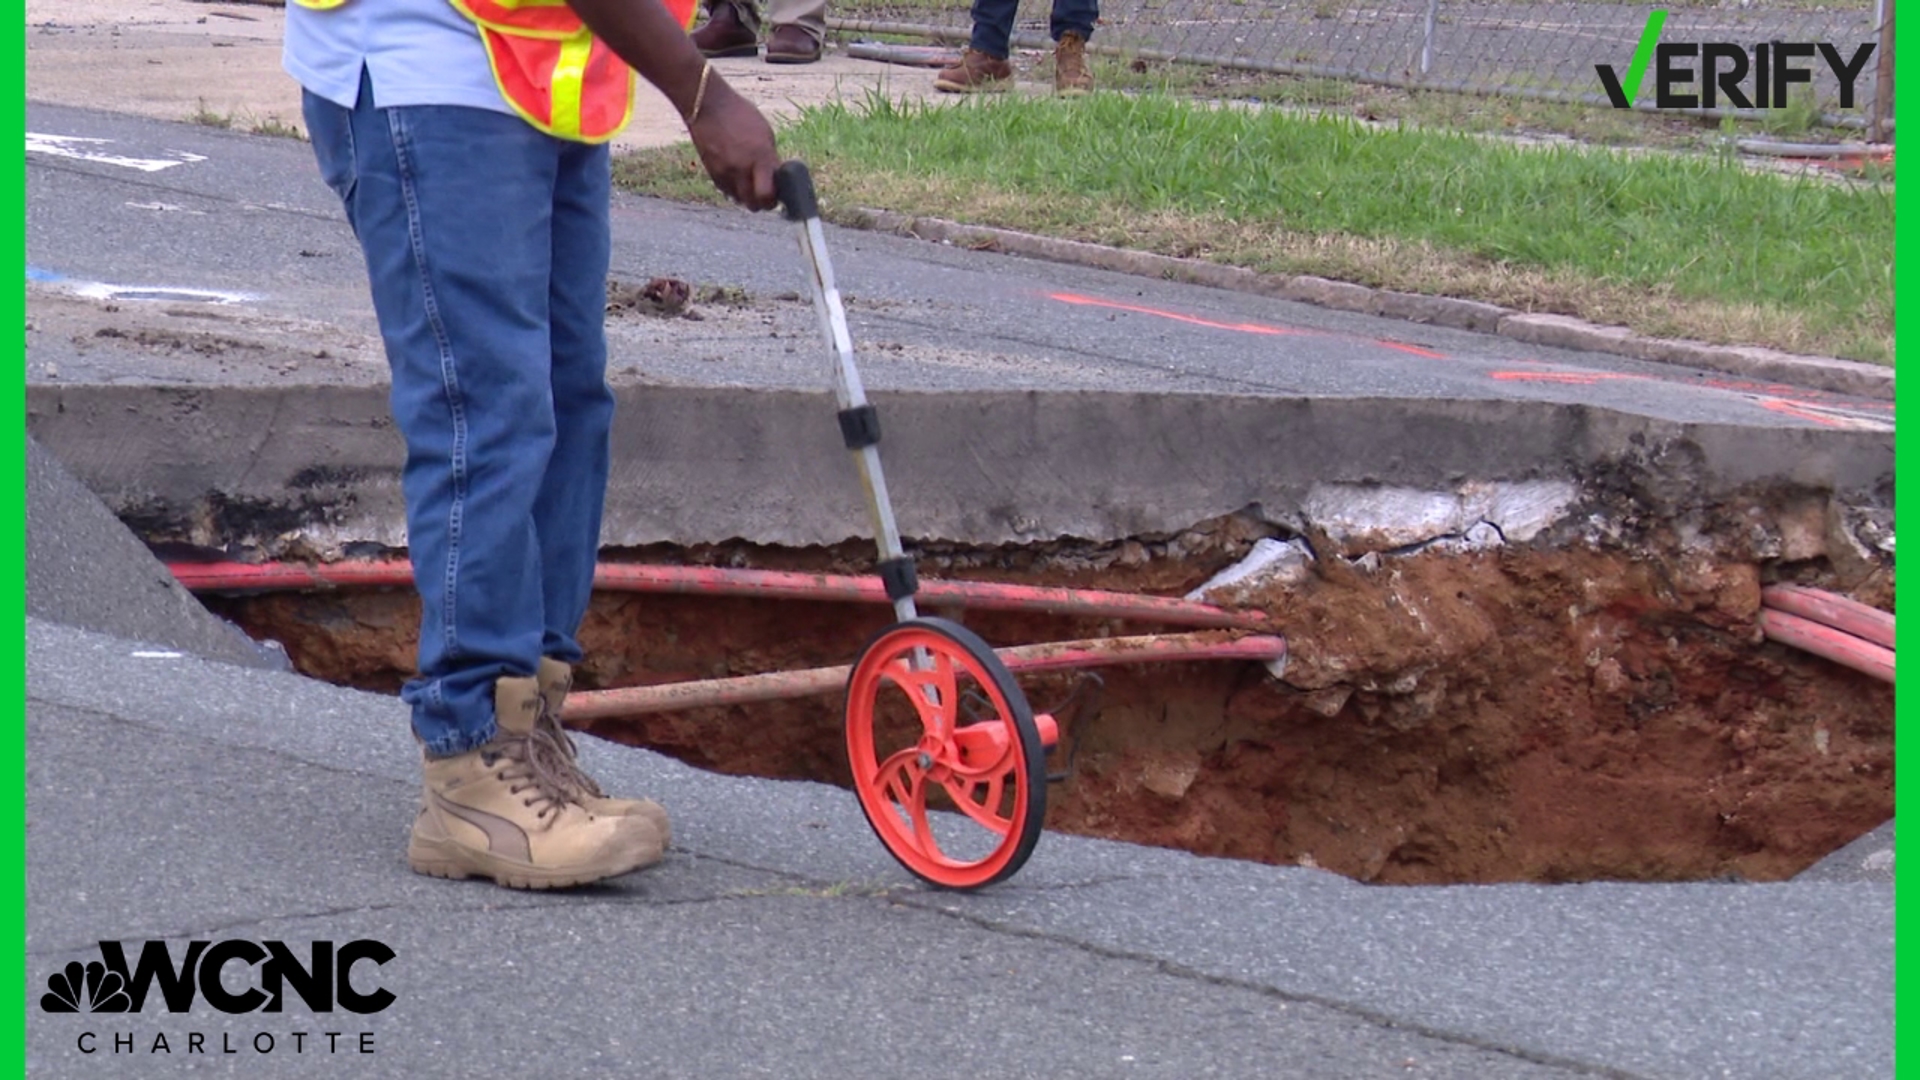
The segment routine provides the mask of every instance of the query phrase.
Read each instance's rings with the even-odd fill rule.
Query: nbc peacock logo
[[[41,1009],[48,1013],[125,1013],[133,1011],[132,999],[127,992],[125,979],[121,973],[108,970],[104,963],[97,960],[84,965],[74,960],[48,977],[46,993],[41,997]]]

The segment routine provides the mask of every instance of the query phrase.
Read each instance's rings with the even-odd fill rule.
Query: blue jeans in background
[[[1000,59],[1006,59],[1010,52],[1010,40],[1015,24],[1019,0],[973,0],[971,12],[973,23],[970,45],[974,49]],[[1083,39],[1090,40],[1098,17],[1098,0],[1053,0],[1050,22],[1050,37],[1057,42],[1067,32],[1077,32]]]
[[[392,377],[391,408],[407,449],[403,478],[409,552],[422,605],[418,675],[403,688],[417,734],[434,757],[462,753],[494,738],[493,681],[502,676],[533,676],[543,654],[572,664],[581,658],[576,635],[590,596],[609,466],[613,398],[605,380],[605,286],[610,259],[608,150],[547,137],[514,115],[449,105],[378,109],[364,73],[356,107],[348,110],[308,93],[303,110],[322,177],[340,197],[363,252]]]

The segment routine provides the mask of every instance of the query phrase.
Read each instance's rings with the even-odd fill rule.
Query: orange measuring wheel
[[[869,644],[849,675],[846,730],[853,784],[865,816],[885,847],[913,874],[934,885],[956,889],[978,888],[1007,878],[1023,867],[1042,833],[1046,792],[1045,753],[1053,739],[1051,716],[1035,717],[1007,667],[978,636],[958,624],[938,618],[920,617],[892,624]]]

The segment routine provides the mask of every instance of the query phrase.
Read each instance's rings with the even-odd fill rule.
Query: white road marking
[[[128,201],[124,204],[129,208],[168,212],[176,212],[199,216],[206,216],[206,212],[158,201],[145,203]]]
[[[74,136],[67,136],[28,132],[25,137],[26,153],[39,153],[125,167],[147,172],[154,172],[184,164],[208,160],[205,156],[179,151],[167,151],[177,156],[171,159],[148,159],[128,157],[104,152],[95,148],[111,144],[112,140]]]

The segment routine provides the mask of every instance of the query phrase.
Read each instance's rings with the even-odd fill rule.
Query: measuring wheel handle
[[[956,622],[922,616],[886,627],[868,644],[848,676],[846,735],[854,789],[866,818],[883,845],[907,870],[934,886],[959,890],[977,889],[1007,879],[1024,866],[1043,832],[1047,789],[1046,756],[1058,733],[1051,715],[1035,716],[1008,668],[982,639]],[[902,738],[897,722],[883,732],[888,720],[898,721],[900,701],[911,707],[918,729]],[[897,711],[883,717],[883,694]],[[953,808],[931,807],[929,796]]]
[[[783,215],[791,222],[801,222],[818,217],[818,206],[810,171],[803,161],[790,160],[777,167],[774,176],[776,195],[782,207]]]

